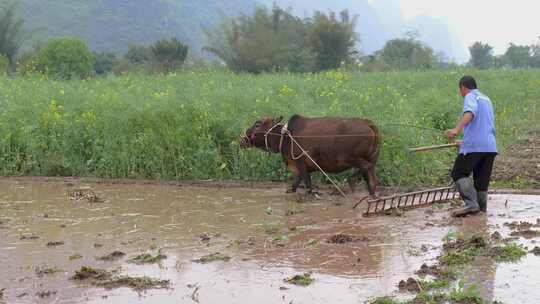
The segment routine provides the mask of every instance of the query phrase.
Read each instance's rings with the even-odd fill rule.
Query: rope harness
[[[288,128],[288,124],[289,123],[285,124],[278,123],[273,126],[266,132],[264,134],[265,148],[267,152],[271,152],[268,142],[268,135],[279,135],[280,137],[278,148],[278,152],[282,154],[283,140],[286,135],[291,141],[291,145],[290,149],[291,153],[291,160],[297,160],[305,156],[314,164],[317,168],[333,185],[344,198],[348,198],[338,185],[319,165],[309,154],[297,141],[292,135]],[[300,149],[301,153],[297,156],[294,155],[294,147],[295,145]],[[280,133],[272,133],[272,130],[279,126],[283,127],[282,128]],[[244,136],[247,137],[247,136],[244,132]],[[262,133],[261,131],[256,133]],[[325,137],[330,137],[329,135]]]

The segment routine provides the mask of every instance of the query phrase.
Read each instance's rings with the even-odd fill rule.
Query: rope
[[[372,137],[372,135],[360,134],[335,134],[331,135],[296,135],[295,138],[323,138],[356,137]],[[378,126],[395,126],[410,127],[419,129],[441,132],[445,130],[435,128],[418,126],[414,125],[398,123],[390,123],[384,124]],[[269,135],[274,135],[281,136],[281,133],[271,132],[275,127],[279,125],[283,126],[282,124],[278,124],[271,127],[267,132],[255,132],[255,134],[264,134],[266,138]]]
[[[307,151],[303,149],[301,145],[297,142],[288,130],[287,129],[286,133],[294,144],[296,144],[301,151],[302,151],[302,154],[295,159],[296,160],[300,158],[305,155],[306,157],[312,161],[321,173],[328,179],[344,198],[348,198],[345,194],[333,179],[321,168],[315,160],[311,157]],[[291,157],[294,157],[293,153],[293,149],[294,145],[291,145]]]

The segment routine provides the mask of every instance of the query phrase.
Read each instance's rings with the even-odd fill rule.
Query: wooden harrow
[[[405,210],[421,207],[439,202],[451,200],[460,197],[454,184],[450,185],[452,186],[424,190],[407,193],[397,194],[389,196],[372,199],[367,200],[367,209],[364,213],[364,216],[371,216],[379,214],[383,214],[388,210],[397,208]],[[428,151],[445,148],[458,147],[458,144],[454,143],[450,144],[440,145],[435,146],[423,147],[408,149],[411,153]],[[362,200],[353,207],[355,208],[364,201]]]
[[[388,210],[396,208],[403,209],[411,209],[449,200],[459,197],[455,186],[450,186],[448,187],[444,187],[425,190],[383,197],[375,199],[371,199],[367,201],[367,209],[364,213],[364,216],[370,216],[383,213]]]

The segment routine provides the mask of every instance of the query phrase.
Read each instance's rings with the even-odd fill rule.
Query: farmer
[[[487,209],[487,192],[490,180],[494,160],[497,154],[495,131],[495,118],[491,100],[477,89],[477,84],[474,78],[470,76],[463,76],[459,82],[460,94],[464,99],[463,116],[454,129],[444,131],[449,140],[454,140],[463,129],[463,139],[459,142],[459,153],[454,164],[451,175],[461,196],[465,203],[465,207],[456,211],[452,215],[458,217],[476,213],[480,211],[485,213]],[[473,173],[474,184],[469,177]]]

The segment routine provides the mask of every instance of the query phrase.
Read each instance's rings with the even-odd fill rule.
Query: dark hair
[[[462,86],[470,90],[477,89],[477,84],[474,78],[471,76],[466,75],[461,78],[459,82],[459,87],[461,88]]]

